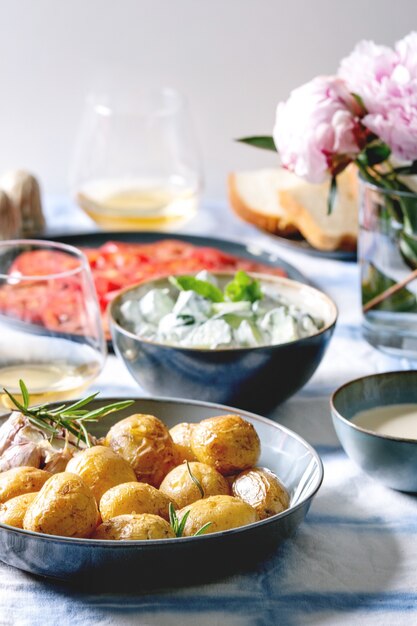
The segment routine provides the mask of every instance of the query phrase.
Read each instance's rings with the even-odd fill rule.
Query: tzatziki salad
[[[323,321],[302,310],[287,300],[272,284],[254,279],[243,271],[238,271],[232,280],[221,290],[218,279],[206,271],[202,271],[195,276],[170,276],[171,287],[151,289],[140,298],[125,300],[121,306],[121,312],[129,330],[141,338],[160,343],[189,348],[211,349],[256,347],[284,343],[313,335],[323,327]]]

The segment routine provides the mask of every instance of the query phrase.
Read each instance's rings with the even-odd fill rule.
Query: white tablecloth
[[[186,232],[219,235],[241,241],[250,241],[274,251],[291,263],[335,299],[340,313],[336,331],[322,364],[306,387],[274,412],[273,418],[306,438],[321,454],[325,468],[324,482],[305,521],[296,535],[254,573],[239,575],[212,584],[140,594],[110,595],[75,592],[62,585],[42,580],[0,564],[0,625],[37,626],[111,624],[209,626],[252,626],[328,624],[404,625],[417,624],[417,498],[387,489],[364,474],[348,459],[340,447],[331,423],[328,398],[334,389],[347,380],[368,373],[408,368],[409,363],[391,359],[379,353],[362,340],[360,330],[357,264],[318,259],[278,247],[272,240],[237,221],[224,207],[204,211],[188,228]],[[104,396],[138,396],[141,392],[122,364],[111,355],[95,387]],[[85,228],[90,223],[78,213],[69,213],[65,204],[53,200],[49,209],[49,222],[58,231]]]

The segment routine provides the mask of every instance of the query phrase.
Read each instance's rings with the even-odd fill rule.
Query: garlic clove
[[[38,468],[40,468],[42,461],[42,450],[39,445],[32,442],[26,442],[22,443],[14,443],[4,451],[0,458],[0,472],[2,472],[16,467],[27,466]]]
[[[5,422],[1,425],[0,430],[0,456],[13,443],[16,436],[21,429],[28,425],[28,421],[20,412],[14,411]]]

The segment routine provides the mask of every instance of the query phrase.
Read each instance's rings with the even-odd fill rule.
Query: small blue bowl
[[[336,390],[331,399],[331,410],[333,422],[337,435],[347,455],[369,475],[391,488],[401,491],[413,493],[417,492],[417,440],[407,439],[385,435],[369,431],[355,424],[352,420],[359,411],[386,405],[417,403],[417,370],[384,373],[367,376],[350,381]]]

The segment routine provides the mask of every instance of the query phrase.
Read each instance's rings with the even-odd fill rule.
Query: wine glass
[[[78,136],[70,179],[72,190],[79,205],[97,224],[107,229],[170,229],[175,228],[187,221],[196,213],[201,185],[200,163],[187,105],[183,97],[175,90],[168,88],[145,91],[114,90],[103,94],[93,94],[88,97],[83,119]]]
[[[5,388],[19,399],[20,395],[19,380],[24,380],[32,399],[37,402],[66,399],[76,396],[94,380],[103,368],[106,354],[106,347],[96,294],[88,262],[82,252],[71,246],[47,241],[25,240],[0,241],[0,403],[11,408],[10,400],[3,390]]]

